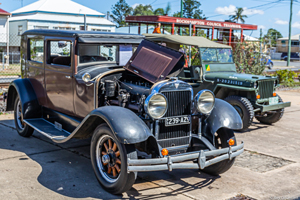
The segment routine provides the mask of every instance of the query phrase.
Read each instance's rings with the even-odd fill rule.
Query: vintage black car
[[[237,146],[233,130],[242,128],[242,122],[236,110],[228,103],[214,97],[213,93],[207,90],[202,90],[195,95],[190,85],[174,77],[183,70],[184,60],[181,53],[146,40],[140,35],[76,31],[36,30],[29,30],[22,35],[21,48],[21,57],[22,79],[13,81],[9,87],[7,103],[7,111],[14,111],[16,129],[21,136],[30,137],[35,130],[58,143],[64,143],[73,138],[91,138],[90,152],[92,165],[96,176],[101,185],[110,192],[116,194],[129,190],[133,184],[139,171],[151,171],[181,169],[200,169],[208,173],[216,175],[226,171],[232,166],[235,157],[243,152],[243,143]]]

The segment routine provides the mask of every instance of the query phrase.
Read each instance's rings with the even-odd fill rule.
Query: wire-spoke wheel
[[[18,134],[24,137],[30,137],[32,134],[34,130],[34,129],[27,125],[23,120],[22,105],[19,97],[17,97],[15,101],[14,110],[14,118],[15,124]]]
[[[137,157],[136,149],[134,145],[125,145],[119,142],[119,141],[109,127],[105,125],[99,125],[95,130],[92,138],[90,151],[92,164],[95,174],[100,184],[108,191],[114,194],[119,194],[124,192],[130,189],[135,181],[137,174],[132,172],[128,173],[127,170],[127,158],[136,159]]]

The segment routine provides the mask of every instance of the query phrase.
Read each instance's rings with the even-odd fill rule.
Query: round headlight
[[[148,114],[153,118],[156,119],[160,118],[164,116],[167,110],[167,101],[165,96],[161,94],[152,94],[146,99],[145,104],[145,109]]]
[[[195,100],[195,101],[198,111],[204,114],[209,114],[212,110],[214,106],[215,102],[215,98],[213,93],[211,91],[207,90],[202,90],[196,95]]]
[[[254,88],[257,88],[258,87],[258,83],[256,82],[254,82]]]
[[[91,79],[91,75],[88,73],[86,73],[82,76],[82,80],[85,82],[89,82]]]

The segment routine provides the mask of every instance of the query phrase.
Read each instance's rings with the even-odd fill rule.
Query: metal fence
[[[21,71],[20,64],[21,60],[20,59],[20,42],[21,38],[19,35],[11,34],[0,34],[0,84],[4,83],[8,83],[17,78],[21,75]]]

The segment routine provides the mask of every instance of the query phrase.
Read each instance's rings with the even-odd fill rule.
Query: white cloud
[[[266,29],[267,28],[263,25],[258,25],[258,30],[262,29]]]
[[[134,4],[131,6],[134,10],[138,5],[141,5],[138,3]],[[141,4],[143,5],[144,5],[146,4]]]
[[[216,12],[220,14],[227,15],[234,15],[237,8],[237,7],[233,5],[229,5],[227,8],[227,6],[221,7],[217,7],[215,11]],[[258,14],[263,15],[264,13],[264,11],[263,10],[251,9],[246,8],[248,7],[243,7],[244,10],[242,14],[245,15],[251,15]]]
[[[300,15],[300,9],[297,14],[298,15]]]
[[[216,12],[220,14],[227,15],[233,15],[235,12],[236,8],[237,7],[233,5],[229,5],[227,8],[227,6],[223,7],[217,7],[215,11]]]
[[[286,21],[276,18],[275,21],[276,19],[275,23],[281,25],[289,24],[288,23],[288,21]]]
[[[296,28],[300,29],[300,22],[296,22],[291,25],[293,26],[291,27]]]

